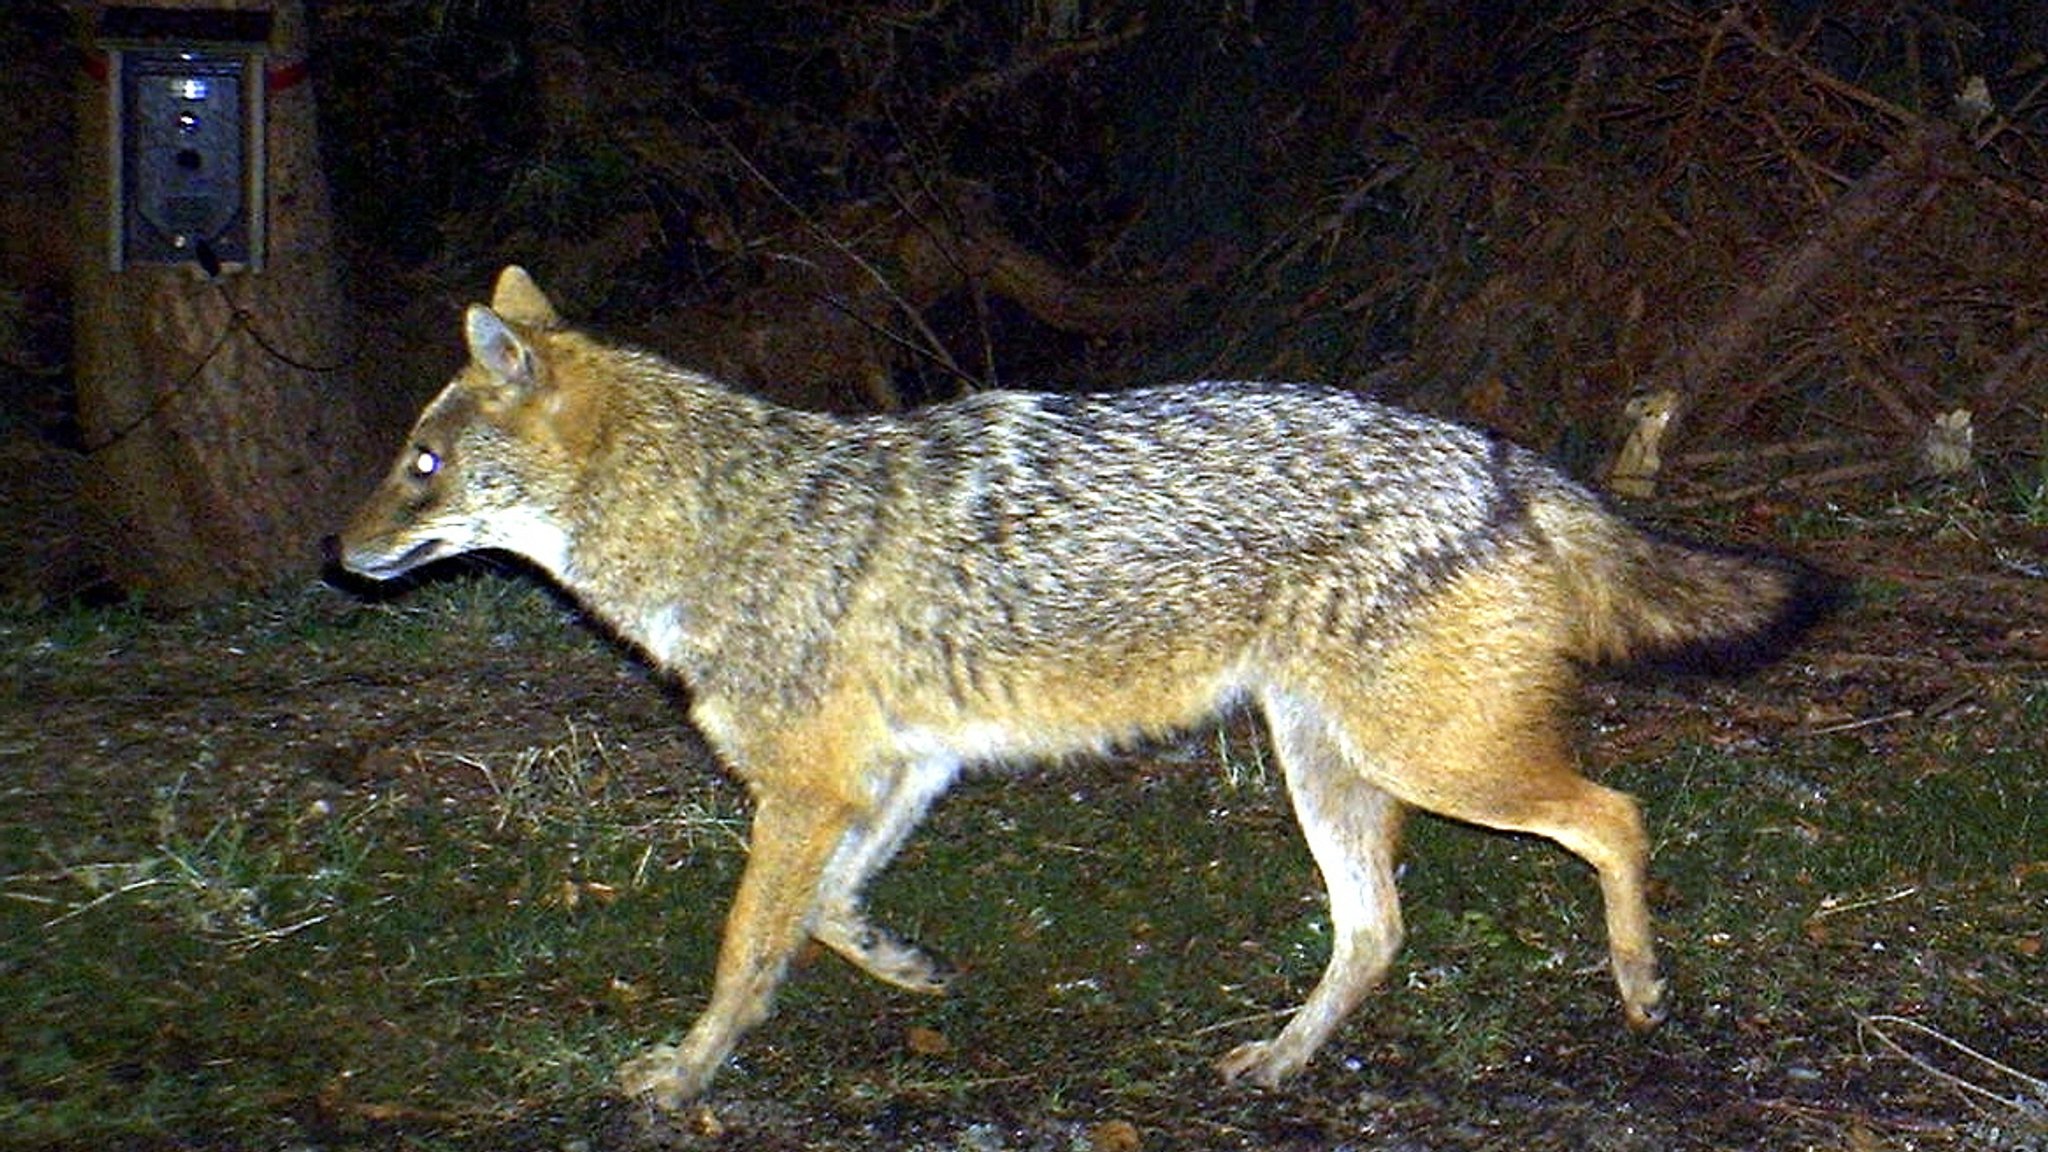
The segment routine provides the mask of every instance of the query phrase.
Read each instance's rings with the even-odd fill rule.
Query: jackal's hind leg
[[[1548,723],[1527,723],[1511,743],[1504,740],[1491,753],[1444,758],[1440,763],[1451,765],[1441,781],[1415,780],[1420,789],[1442,802],[1431,805],[1440,814],[1486,827],[1547,837],[1584,860],[1596,870],[1602,895],[1611,968],[1629,1027],[1640,1032],[1655,1028],[1664,1020],[1666,987],[1658,972],[1647,893],[1649,843],[1639,807],[1627,794],[1593,783],[1578,774],[1560,737]]]
[[[1403,790],[1412,802],[1445,816],[1494,829],[1546,836],[1595,868],[1603,898],[1610,963],[1628,1025],[1639,1032],[1653,1028],[1664,1020],[1666,987],[1658,972],[1647,893],[1649,842],[1639,807],[1629,795],[1591,782],[1577,772],[1541,675],[1528,675],[1522,684],[1505,675],[1491,685],[1473,675],[1461,683],[1467,719],[1431,726],[1432,738],[1405,754],[1409,770],[1389,786]],[[1513,669],[1513,661],[1497,661],[1492,667]]]
[[[1659,977],[1647,896],[1648,839],[1638,806],[1628,795],[1581,780],[1577,796],[1560,807],[1566,815],[1547,825],[1531,822],[1529,829],[1548,836],[1595,867],[1602,892],[1611,966],[1629,1028],[1642,1033],[1657,1028],[1668,1012],[1665,982]]]
[[[1302,1068],[1368,992],[1380,983],[1400,946],[1403,930],[1395,883],[1395,862],[1404,807],[1398,800],[1374,785],[1344,759],[1320,712],[1306,703],[1275,696],[1265,701],[1267,720],[1300,825],[1328,889],[1333,949],[1321,980],[1279,1034],[1270,1039],[1243,1044],[1217,1062],[1218,1071],[1228,1082],[1242,1078],[1270,1088]]]

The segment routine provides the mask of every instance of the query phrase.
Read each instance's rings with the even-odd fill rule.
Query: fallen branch
[[[1740,502],[1775,492],[1807,491],[1856,481],[1897,471],[1903,466],[1887,459],[1845,465],[1805,474],[1776,478],[1747,485],[1664,502],[1663,506],[1672,509],[1688,509]]]
[[[1858,441],[1840,437],[1824,437],[1816,439],[1794,441],[1732,449],[1712,449],[1686,453],[1677,457],[1674,462],[1683,467],[1695,467],[1707,465],[1822,454],[1846,450],[1858,446]]]
[[[1828,272],[1857,257],[1867,236],[1906,211],[1932,187],[1927,170],[1935,153],[1953,141],[1945,127],[1928,126],[1911,134],[1890,154],[1876,164],[1833,202],[1822,225],[1811,237],[1781,258],[1767,277],[1736,297],[1717,322],[1651,374],[1696,401],[1709,393],[1734,362],[1762,344],[1785,311],[1806,298],[1812,285]],[[1717,403],[1699,413],[1701,421],[1691,434],[1710,439],[1738,423],[1764,395],[1756,387],[1727,387]]]

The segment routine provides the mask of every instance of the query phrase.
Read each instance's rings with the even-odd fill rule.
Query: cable
[[[274,360],[294,370],[317,375],[332,374],[354,366],[362,357],[361,348],[341,361],[326,365],[310,363],[284,351],[271,342],[256,325],[254,314],[240,305],[229,291],[222,276],[223,265],[212,245],[202,238],[194,247],[195,261],[228,308],[229,320],[196,365],[175,384],[158,395],[143,412],[105,437],[82,445],[84,455],[92,456],[111,448],[127,439],[160,414],[175,400],[195,384],[201,374],[225,346],[229,338],[238,330],[247,333],[259,349]]]

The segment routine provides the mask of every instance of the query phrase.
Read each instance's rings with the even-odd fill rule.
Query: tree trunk
[[[371,481],[376,459],[363,400],[346,369],[354,345],[333,256],[329,197],[317,154],[314,93],[305,73],[306,27],[303,0],[153,0],[160,8],[269,8],[276,14],[267,58],[247,85],[268,87],[265,180],[268,237],[260,269],[231,271],[212,281],[197,264],[135,264],[112,272],[108,256],[107,90],[105,78],[85,80],[80,103],[75,341],[79,418],[88,457],[86,500],[111,537],[103,548],[109,574],[124,590],[159,604],[184,605],[269,589],[312,576],[319,567],[318,540]],[[97,1],[84,14],[97,19]]]

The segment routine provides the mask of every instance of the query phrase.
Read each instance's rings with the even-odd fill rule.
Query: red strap
[[[267,93],[277,94],[299,86],[310,79],[310,62],[303,59],[265,69],[265,89]],[[99,83],[106,83],[109,73],[108,64],[104,54],[96,52],[87,52],[83,54],[82,67],[88,77]]]
[[[267,68],[265,73],[266,91],[271,94],[277,94],[298,86],[310,78],[310,62],[302,58],[288,64]]]

